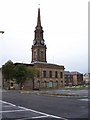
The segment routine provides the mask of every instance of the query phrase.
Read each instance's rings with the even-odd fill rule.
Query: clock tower
[[[30,62],[47,62],[46,59],[46,48],[47,50],[43,36],[43,32],[44,32],[42,27],[41,24],[40,10],[40,8],[38,8],[38,12],[37,21],[37,27],[36,25],[35,29],[34,33],[35,31],[34,38],[32,48],[32,61]]]

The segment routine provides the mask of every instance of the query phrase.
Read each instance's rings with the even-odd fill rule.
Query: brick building
[[[73,74],[72,76],[71,72],[67,71],[64,71],[64,73],[65,85],[68,86],[73,85]]]
[[[65,71],[64,74],[65,81],[65,85],[79,85],[83,84],[83,74],[80,73],[76,71],[74,72]]]

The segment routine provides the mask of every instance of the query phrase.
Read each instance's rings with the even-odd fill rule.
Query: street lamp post
[[[4,31],[0,31],[0,33],[2,33],[3,35]]]
[[[2,87],[1,85],[2,89],[4,86],[3,82],[4,83],[2,76],[3,75],[1,75],[2,83]],[[0,33],[2,33],[3,35],[4,31],[0,31]],[[1,70],[1,74],[2,74],[2,68]]]

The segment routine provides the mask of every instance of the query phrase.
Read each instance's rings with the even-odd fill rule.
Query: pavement
[[[48,95],[52,96],[65,97],[75,97],[82,98],[80,97],[84,98],[88,98],[89,99],[90,98],[89,93],[90,89],[76,90],[66,90],[62,89],[64,90],[48,90],[34,91],[25,91],[23,90],[19,92],[24,93],[34,94],[41,95]]]

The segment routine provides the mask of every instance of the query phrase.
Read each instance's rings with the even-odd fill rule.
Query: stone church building
[[[56,88],[60,89],[59,88],[64,86],[64,68],[65,70],[64,66],[59,65],[55,64],[47,63],[47,59],[46,52],[47,49],[44,38],[43,37],[43,27],[41,25],[41,19],[40,12],[40,8],[38,8],[37,24],[35,28],[34,34],[34,38],[32,48],[31,47],[32,53],[32,57],[31,64],[24,64],[27,65],[29,67],[33,67],[37,68],[40,72],[40,75],[34,78],[34,81],[32,82],[28,80],[26,81],[25,82],[23,86],[25,86],[22,88],[27,89],[25,88],[29,89],[33,89],[31,88],[38,89],[43,89]]]
[[[47,59],[46,52],[47,49],[44,38],[43,37],[43,27],[41,25],[41,19],[40,12],[40,8],[38,8],[37,24],[35,28],[34,35],[35,33],[33,43],[31,50],[32,48],[32,58],[31,65],[32,63],[34,67],[35,66],[40,72],[40,76],[36,76],[38,77],[34,79],[34,88],[37,88],[35,89],[40,88],[40,89],[47,88],[59,88],[64,86],[64,66],[53,64],[47,63]]]

